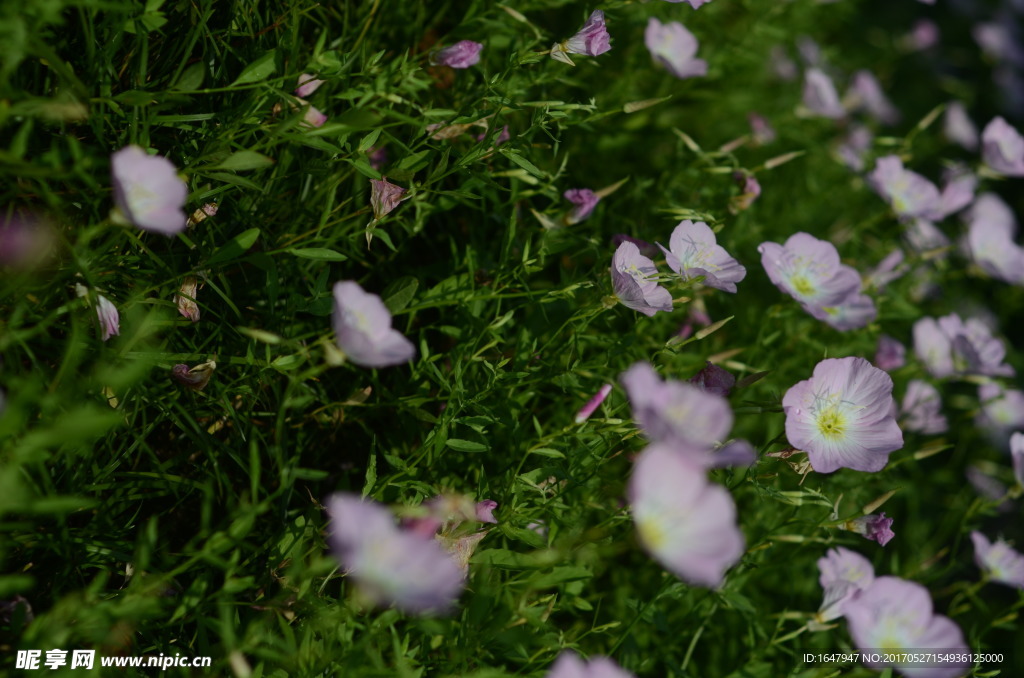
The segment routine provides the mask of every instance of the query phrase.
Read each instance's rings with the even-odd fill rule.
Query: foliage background
[[[1021,346],[1023,292],[971,271],[960,257],[931,264],[943,294],[918,300],[908,277],[879,294],[880,318],[866,329],[840,334],[809,317],[767,281],[756,246],[803,230],[836,243],[845,261],[866,272],[899,243],[899,225],[880,200],[834,156],[844,125],[796,115],[802,85],[773,76],[769,52],[779,44],[795,59],[798,38],[812,37],[839,78],[871,68],[903,113],[903,122],[876,139],[872,155],[905,152],[910,167],[936,179],[945,160],[978,161],[945,141],[929,112],[957,97],[979,122],[1018,114],[970,34],[971,21],[992,16],[996,3],[841,2],[717,0],[700,9],[662,2],[606,4],[613,51],[570,68],[539,54],[574,32],[594,7],[574,0],[374,2],[51,0],[3,4],[0,19],[0,206],[45,212],[59,234],[56,255],[44,268],[2,277],[0,352],[6,407],[0,423],[0,598],[26,597],[35,618],[16,613],[0,625],[1,661],[13,664],[15,649],[95,647],[102,653],[212,655],[214,675],[541,676],[562,648],[609,655],[640,676],[826,676],[838,669],[802,663],[805,648],[850,648],[846,629],[797,633],[821,602],[815,560],[838,543],[868,555],[878,571],[922,582],[975,649],[1005,652],[1004,676],[1023,673],[1018,592],[979,581],[967,535],[972,528],[1022,541],[1019,501],[1005,514],[963,482],[967,465],[978,464],[1010,485],[1008,459],[972,422],[979,403],[969,383],[943,386],[952,432],[940,439],[911,435],[882,474],[801,475],[782,459],[764,457],[749,471],[716,471],[735,498],[749,549],[720,592],[689,587],[667,574],[639,548],[622,499],[631,456],[643,447],[618,388],[588,424],[571,423],[589,395],[637,360],[651,360],[664,375],[687,379],[715,355],[741,377],[768,370],[767,376],[733,395],[736,431],[765,453],[785,447],[780,396],[825,356],[872,355],[882,331],[909,343],[913,321],[974,305],[995,312],[1010,346]],[[459,612],[448,619],[417,619],[361,606],[325,548],[322,499],[341,488],[409,507],[446,490],[499,501],[498,524],[479,546]],[[622,307],[604,308],[613,233],[665,242],[678,219],[697,216],[722,227],[718,240],[749,269],[737,295],[702,294],[712,319],[733,319],[700,341],[666,347],[686,317],[685,308],[646,319]],[[215,200],[219,213],[173,240],[110,224],[109,154],[131,142],[157,149],[181,168],[190,186],[189,210]],[[331,364],[330,285],[347,278],[383,296],[421,355],[411,366],[375,371]],[[682,21],[699,39],[709,76],[679,82],[652,65],[642,37],[649,16]],[[897,538],[885,548],[824,526],[838,500],[844,517],[889,491]],[[411,194],[366,243],[371,147],[382,145],[390,157],[384,173]],[[559,217],[568,187],[603,187],[628,178],[583,224],[545,232],[529,208]],[[121,336],[101,343],[93,312],[73,291],[76,281],[105,294],[122,310]],[[290,93],[302,72],[317,72],[328,81],[311,99],[330,119],[313,131],[290,108]],[[485,42],[481,64],[457,72],[427,64],[429,49],[461,39]],[[219,368],[205,392],[187,392],[168,379],[171,365],[210,360]],[[747,212],[729,213],[736,168],[756,171],[764,192]],[[772,144],[715,151],[746,133],[751,110],[766,116],[780,135]],[[178,315],[172,299],[186,274],[204,278],[197,325]],[[907,51],[903,37],[922,14],[938,22],[943,42],[926,52]],[[427,124],[484,121],[490,126],[449,141],[431,139]],[[1021,214],[1019,181],[989,182]],[[913,361],[894,375],[898,395],[923,369]],[[769,171],[764,162],[792,151],[802,155]],[[491,142],[505,123],[513,136],[497,149]],[[623,106],[665,98],[634,113]]]

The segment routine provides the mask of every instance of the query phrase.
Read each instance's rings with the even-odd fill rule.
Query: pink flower
[[[838,94],[832,81],[824,72],[817,68],[810,68],[806,70],[803,94],[803,103],[813,114],[832,119],[838,119],[845,117],[845,111],[840,102]]]
[[[967,245],[968,253],[975,262],[991,276],[1012,284],[1024,285],[1024,249],[1014,241],[1017,230],[1017,222],[1011,209],[995,193],[984,193],[978,196],[967,215],[968,226]]]
[[[633,674],[622,669],[610,658],[599,656],[593,657],[587,661],[582,660],[579,656],[570,651],[563,651],[547,673],[546,678],[636,678]]]
[[[463,40],[436,52],[431,57],[431,64],[448,66],[455,69],[465,69],[476,64],[480,61],[480,51],[484,48],[481,43],[468,40]]]
[[[920,174],[904,169],[901,159],[895,155],[878,158],[875,169],[866,177],[872,188],[891,205],[897,216],[902,218],[929,217],[940,205],[940,195],[936,186]]]
[[[1019,589],[1024,589],[1024,555],[1011,548],[1007,542],[999,540],[993,544],[981,532],[973,531],[971,535],[975,551],[975,561],[991,580],[1000,583]]]
[[[668,290],[658,285],[653,278],[657,275],[657,270],[652,260],[641,255],[637,246],[630,242],[622,242],[613,256],[611,270],[612,283],[614,294],[622,304],[647,316],[652,316],[658,311],[672,311],[672,298]]]
[[[699,221],[684,220],[677,225],[670,236],[670,250],[659,245],[665,254],[668,266],[686,281],[703,276],[703,285],[731,293],[737,292],[736,283],[742,281],[746,274],[746,269],[727,253],[725,249],[718,245],[714,233],[706,223]]]
[[[623,242],[629,242],[637,246],[640,253],[646,257],[651,258],[659,256],[660,252],[659,247],[641,239],[634,238],[626,234],[619,233],[612,236],[611,243],[613,247],[617,249]]]
[[[904,237],[911,249],[919,253],[933,251],[948,247],[950,243],[946,235],[933,223],[925,219],[917,218],[907,224],[904,231]]]
[[[395,209],[402,200],[407,190],[391,183],[387,181],[386,176],[379,180],[371,180],[371,204],[375,219],[379,220]]]
[[[610,50],[610,36],[606,28],[604,12],[600,10],[594,10],[584,25],[574,36],[563,42],[553,45],[550,54],[551,58],[573,65],[567,54],[578,54],[590,56],[597,56]]]
[[[1001,117],[995,117],[985,128],[982,134],[982,153],[985,164],[995,171],[1008,176],[1020,177],[1024,175],[1024,137]]]
[[[378,604],[391,604],[413,614],[444,613],[452,608],[464,585],[465,579],[458,565],[433,538],[397,528],[390,512],[375,502],[362,500],[356,495],[340,492],[329,497],[325,505],[330,521],[328,540],[335,555],[366,597]]]
[[[863,516],[846,522],[846,528],[863,536],[869,540],[877,541],[880,545],[885,546],[895,536],[890,527],[894,521],[891,517],[887,519],[884,512],[880,514],[874,514]]]
[[[775,131],[766,118],[757,113],[751,112],[747,116],[751,129],[753,139],[756,145],[764,145],[774,141],[777,135]]]
[[[943,664],[929,668],[923,668],[919,662],[884,664],[866,661],[874,652],[886,657],[890,653],[910,653],[931,650],[945,653],[970,655],[959,627],[947,617],[934,614],[932,602],[927,589],[919,584],[890,576],[876,577],[873,582],[845,603],[843,609],[850,633],[856,645],[867,654],[861,654],[869,667],[877,669],[890,665],[909,678],[956,678],[963,675],[970,666],[969,662]]]
[[[970,118],[963,104],[959,101],[953,101],[948,106],[943,119],[943,134],[948,140],[958,144],[969,151],[975,151],[979,143],[979,135],[976,127]]]
[[[294,92],[300,98],[307,98],[317,90],[322,85],[327,81],[318,79],[313,75],[302,73],[299,78],[299,83]]]
[[[872,145],[873,135],[869,128],[858,124],[853,124],[837,151],[840,159],[846,166],[855,171],[860,172],[865,168],[865,155]]]
[[[1020,432],[1014,432],[1010,438],[1010,447],[1013,467],[1015,476],[1018,484],[1024,487],[1024,433]]]
[[[612,389],[612,384],[604,384],[598,391],[584,406],[578,413],[575,418],[575,423],[579,424],[587,420],[607,397]]]
[[[738,561],[744,550],[744,538],[736,524],[736,508],[729,493],[723,487],[708,483],[700,469],[666,446],[652,445],[638,455],[628,489],[632,511],[641,544],[664,567],[691,584],[712,588],[721,585],[726,570]]]
[[[941,412],[941,398],[937,389],[933,385],[921,380],[913,379],[909,383],[901,405],[901,416],[903,420],[903,429],[910,431],[916,431],[928,435],[944,433],[948,430],[948,423],[946,418]]]
[[[733,179],[740,188],[742,194],[730,198],[729,208],[733,214],[749,209],[752,204],[760,195],[762,189],[755,175],[737,171],[733,173]]]
[[[170,236],[185,230],[188,216],[182,210],[188,194],[186,183],[178,176],[176,167],[165,157],[147,154],[142,147],[130,145],[111,155],[111,169],[115,204],[121,215],[131,223],[142,229]]]
[[[817,561],[820,574],[819,581],[824,591],[822,604],[816,617],[819,622],[830,621],[843,615],[843,606],[857,592],[866,588],[873,582],[875,577],[873,567],[869,561],[861,555],[842,546],[828,550],[827,555]]]
[[[216,361],[210,361],[191,367],[186,364],[177,364],[172,369],[172,378],[187,387],[197,391],[201,391],[206,387],[216,368]]]
[[[894,417],[893,382],[888,375],[862,358],[847,357],[839,359],[824,359],[816,365],[811,379],[799,382],[788,390],[782,401],[786,419],[786,435],[791,444],[807,453],[813,469],[820,473],[830,473],[842,467],[872,472],[881,470],[886,464],[890,453],[903,447],[903,437]]]
[[[368,162],[373,169],[380,171],[388,161],[388,154],[386,150],[383,146],[377,147],[376,146],[371,148],[367,151],[368,155]]]
[[[882,124],[892,125],[898,122],[900,118],[900,113],[892,104],[885,95],[878,81],[870,71],[860,70],[854,74],[852,84],[847,94],[850,110],[856,110],[863,109]]]
[[[707,393],[723,397],[727,397],[732,389],[735,385],[736,381],[735,377],[725,369],[707,361],[707,365],[688,381]]]
[[[906,362],[905,358],[906,348],[901,342],[887,335],[884,334],[879,337],[875,359],[875,365],[881,369],[888,371],[894,370],[904,366]]]
[[[867,282],[872,286],[879,291],[883,291],[887,284],[901,277],[909,270],[908,266],[904,264],[905,256],[901,249],[896,248],[885,257],[867,276]]]
[[[904,39],[904,43],[908,49],[915,51],[922,51],[930,48],[934,46],[939,42],[940,36],[940,32],[938,26],[933,21],[926,19],[919,19],[914,24],[910,32]]]
[[[351,281],[345,281],[334,284],[334,306],[333,323],[338,345],[352,363],[364,367],[384,367],[406,363],[414,358],[416,351],[412,343],[396,330],[391,327],[392,321],[391,315],[379,296],[364,291],[358,283]]]
[[[583,188],[581,189],[568,189],[563,195],[564,198],[575,205],[566,218],[566,222],[571,225],[582,221],[589,217],[602,198],[590,189]]]
[[[927,317],[916,321],[913,330],[915,351],[932,375],[939,378],[962,374],[974,374],[990,376],[1014,376],[1015,370],[1004,362],[1006,349],[1001,341],[993,336],[987,325],[978,318],[970,318],[965,322],[955,312],[937,320]]]
[[[493,510],[498,507],[498,503],[493,500],[482,500],[476,504],[475,511],[476,519],[480,522],[495,524],[499,523],[493,515]]]
[[[848,297],[841,303],[835,306],[823,308],[824,314],[821,319],[836,330],[845,331],[865,327],[877,317],[877,309],[872,299],[864,294],[857,293]]]
[[[1000,445],[1005,445],[1015,430],[1024,429],[1024,391],[1013,389],[1005,389],[996,382],[988,382],[980,386],[978,391],[981,408],[975,420],[976,425],[985,432]]]
[[[107,298],[102,295],[97,295],[96,311],[102,335],[102,341],[106,341],[113,336],[119,335],[119,314],[117,308]]]
[[[783,246],[773,242],[764,242],[758,248],[765,271],[775,285],[798,301],[808,313],[819,319],[826,320],[829,316],[824,307],[839,306],[858,293],[861,283],[860,275],[853,268],[841,264],[835,246],[826,241],[820,240],[806,233],[800,232],[789,237]]]
[[[677,78],[682,79],[707,75],[707,61],[695,58],[699,45],[697,39],[681,23],[675,22],[664,24],[651,16],[645,31],[645,43],[653,59],[665,67],[668,72]]]
[[[310,127],[317,128],[322,127],[326,122],[328,118],[325,114],[305,100],[298,98],[299,105],[304,106],[303,122]]]

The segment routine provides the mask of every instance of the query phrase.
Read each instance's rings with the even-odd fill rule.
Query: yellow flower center
[[[642,541],[652,550],[658,550],[666,543],[667,537],[666,531],[662,527],[656,520],[648,519],[637,520],[638,529]]]
[[[815,289],[811,282],[804,275],[797,275],[792,277],[791,281],[796,292],[803,296],[811,296],[815,293]]]
[[[836,407],[832,406],[820,413],[816,420],[816,424],[821,435],[826,438],[835,440],[843,437],[847,426],[846,418],[842,412]]]

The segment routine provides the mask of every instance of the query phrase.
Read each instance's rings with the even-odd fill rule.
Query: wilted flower
[[[837,150],[840,159],[846,166],[855,171],[860,172],[865,168],[865,155],[872,145],[873,135],[870,129],[863,125],[853,124]]]
[[[464,69],[477,64],[480,60],[480,52],[484,46],[480,43],[468,40],[463,40],[436,52],[431,57],[431,63],[435,65],[442,65],[457,69]]]
[[[178,175],[175,166],[165,157],[147,154],[144,149],[136,145],[129,145],[111,155],[111,169],[115,204],[120,213],[127,221],[144,230],[156,232],[170,236],[186,229],[187,218],[183,208],[188,192],[186,184]]]
[[[385,367],[409,362],[415,355],[415,348],[412,343],[396,330],[391,327],[392,321],[391,315],[379,296],[364,291],[354,280],[335,283],[333,324],[338,345],[354,364],[365,367]]]
[[[633,674],[622,669],[612,659],[601,656],[596,656],[584,661],[572,651],[563,651],[547,673],[546,678],[636,678]]]
[[[967,215],[968,231],[966,242],[970,255],[976,263],[990,275],[1006,282],[1019,285],[1024,284],[1024,248],[1016,244],[1014,239],[1017,231],[1017,222],[1011,209],[995,193],[984,193],[978,196]]]
[[[858,293],[861,283],[860,275],[853,268],[841,264],[835,246],[826,241],[820,240],[806,233],[800,232],[789,237],[783,246],[773,242],[763,242],[758,249],[762,256],[762,264],[771,281],[780,289],[799,301],[806,311],[815,317],[824,320],[829,317],[824,308],[839,306],[852,296]]]
[[[172,369],[172,378],[187,387],[197,391],[202,391],[207,385],[216,368],[216,361],[209,361],[190,368],[187,364],[177,364]]]
[[[870,562],[860,554],[843,547],[836,547],[828,551],[825,557],[820,558],[817,563],[820,574],[819,581],[824,591],[822,604],[816,617],[819,622],[830,621],[843,615],[843,606],[856,592],[864,589],[874,581],[874,570]]]
[[[905,366],[905,356],[906,350],[904,345],[897,340],[884,334],[879,336],[875,359],[875,365],[881,369],[889,371]]]
[[[637,246],[630,242],[622,242],[613,256],[611,270],[612,283],[615,296],[623,305],[651,317],[658,311],[672,311],[672,298],[668,290],[658,285],[652,278],[657,275],[657,270],[652,260],[641,255]]]
[[[969,662],[952,662],[924,670],[918,662],[886,664],[868,661],[872,657],[878,656],[888,658],[901,654],[931,650],[968,656],[969,652],[959,627],[947,617],[934,614],[932,602],[927,589],[919,584],[890,576],[881,576],[845,603],[843,609],[850,633],[856,645],[865,652],[860,656],[868,666],[877,669],[890,665],[909,678],[955,678],[964,674],[970,666]]]
[[[863,471],[879,471],[887,464],[889,454],[903,447],[903,437],[894,417],[893,382],[888,375],[862,358],[847,357],[839,359],[824,359],[816,365],[811,379],[799,382],[788,390],[782,402],[786,418],[786,435],[791,444],[807,453],[813,469],[820,473],[830,473],[842,467]]]
[[[567,216],[565,220],[569,225],[578,223],[589,217],[601,199],[592,189],[583,188],[581,189],[570,189],[564,192],[563,197],[574,205],[574,207]]]
[[[875,169],[866,177],[872,188],[891,205],[900,218],[929,217],[940,205],[940,193],[934,184],[919,174],[905,169],[899,156],[891,155],[878,158]]]
[[[97,295],[96,310],[102,334],[102,340],[106,341],[112,336],[119,335],[119,314],[117,308],[107,298],[102,295]]]
[[[732,389],[735,385],[736,381],[735,377],[725,369],[707,361],[707,365],[688,381],[707,393],[713,394],[723,397],[727,397]]]
[[[1024,433],[1020,432],[1014,432],[1010,438],[1010,447],[1013,467],[1015,476],[1019,485],[1024,486]]]
[[[948,140],[958,144],[969,151],[975,151],[979,143],[979,135],[976,127],[970,118],[964,105],[959,101],[953,101],[948,106],[944,116],[943,125],[943,134]]]
[[[662,445],[651,445],[637,457],[628,491],[634,519],[642,545],[662,565],[685,581],[699,586],[716,587],[722,583],[726,570],[738,561],[744,550],[744,538],[736,524],[736,508],[728,491],[722,487],[708,482],[700,468],[693,465],[670,448]]]
[[[725,249],[718,245],[713,231],[702,221],[694,222],[686,219],[677,225],[670,236],[670,249],[659,246],[665,254],[668,266],[686,281],[703,276],[703,285],[731,293],[736,293],[736,283],[742,281],[746,274],[746,269],[727,253]]]
[[[860,70],[854,74],[851,86],[846,95],[846,100],[849,110],[855,110],[864,109],[873,117],[881,123],[887,125],[892,125],[899,121],[900,117],[899,112],[888,99],[885,95],[878,81],[870,71]]]
[[[817,68],[808,68],[805,74],[805,80],[803,92],[803,104],[814,114],[836,120],[845,116],[845,111],[840,102],[838,94],[832,81],[824,72]]]
[[[770,143],[776,139],[776,132],[767,119],[759,114],[751,112],[747,116],[750,127],[753,140],[756,145],[764,145]]]
[[[332,549],[351,578],[357,582],[362,592],[372,601],[379,604],[391,604],[413,614],[440,613],[450,609],[464,586],[465,579],[459,567],[434,538],[397,528],[390,512],[375,502],[362,500],[354,494],[337,493],[327,498],[326,507],[330,522],[328,538]]]
[[[752,174],[746,174],[742,172],[735,172],[732,177],[742,191],[740,195],[731,197],[729,201],[729,209],[733,214],[749,209],[752,204],[761,194],[761,187],[756,177]]]
[[[874,514],[862,516],[846,522],[845,529],[855,532],[865,537],[866,539],[875,541],[884,547],[895,536],[891,528],[891,524],[895,521],[891,518],[887,518],[884,512],[880,514]]]
[[[699,45],[695,36],[679,22],[671,22],[664,24],[651,16],[645,31],[645,43],[654,60],[664,66],[669,73],[680,79],[706,75],[708,66],[705,60],[695,58]]]
[[[946,418],[941,412],[941,398],[937,388],[925,381],[915,379],[910,381],[901,404],[901,416],[903,420],[903,429],[911,431],[916,431],[928,435],[944,433],[948,430],[948,423]]]
[[[1001,117],[995,117],[984,129],[982,135],[982,154],[985,164],[995,171],[1008,176],[1020,177],[1024,175],[1024,137]]]
[[[194,323],[199,321],[200,317],[200,311],[196,301],[197,297],[198,281],[197,276],[189,275],[183,279],[179,292],[175,295],[174,300],[181,315],[182,315]]]
[[[958,374],[974,374],[990,376],[1014,376],[1015,370],[1004,362],[1006,349],[1001,341],[993,336],[988,326],[978,318],[970,318],[965,322],[955,312],[937,320],[929,317],[918,320],[913,327],[915,351],[932,375],[940,378]]]
[[[308,97],[327,81],[318,79],[313,75],[302,73],[298,81],[299,83],[293,92],[299,97],[304,98]]]
[[[1000,539],[993,544],[980,531],[972,531],[971,536],[975,551],[975,561],[978,565],[993,581],[1001,583],[1020,589],[1024,589],[1024,555],[1011,548],[1008,543]]]
[[[604,384],[598,391],[584,406],[578,413],[575,418],[575,423],[579,424],[587,420],[606,398],[612,389],[612,384]]]
[[[194,227],[209,217],[216,216],[219,207],[217,203],[207,203],[195,210],[188,218],[186,226],[188,228]]]
[[[387,181],[385,176],[380,180],[370,180],[371,186],[371,204],[375,219],[379,220],[395,209],[402,200],[407,190],[391,183]]]
[[[578,54],[590,56],[597,56],[610,50],[610,36],[606,28],[604,12],[600,10],[594,10],[584,25],[572,38],[552,46],[550,56],[555,59],[573,66],[573,63],[567,54]]]

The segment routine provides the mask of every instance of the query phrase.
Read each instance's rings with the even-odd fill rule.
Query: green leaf
[[[270,50],[244,68],[231,86],[246,84],[262,81],[271,75],[276,69],[276,50]]]
[[[314,260],[325,261],[346,261],[348,257],[338,252],[327,248],[290,248],[284,251],[297,257]]]
[[[392,314],[400,312],[409,304],[418,288],[419,283],[417,279],[411,276],[404,276],[394,281],[385,288],[381,295],[385,305]]]
[[[262,232],[257,227],[246,231],[233,238],[215,252],[206,263],[208,266],[222,263],[229,261],[238,257],[245,253],[256,241]]]
[[[362,153],[366,152],[377,143],[380,133],[380,128],[377,128],[362,138],[358,146],[358,151]]]
[[[537,178],[544,179],[545,177],[543,172],[529,161],[517,153],[506,149],[501,149],[501,153],[510,160],[529,173]]]
[[[269,157],[254,151],[246,150],[233,153],[220,162],[204,169],[230,170],[235,171],[243,171],[263,168],[273,164],[274,160]]]
[[[489,446],[476,442],[460,439],[448,439],[445,445],[454,450],[464,452],[484,452],[490,450]]]

